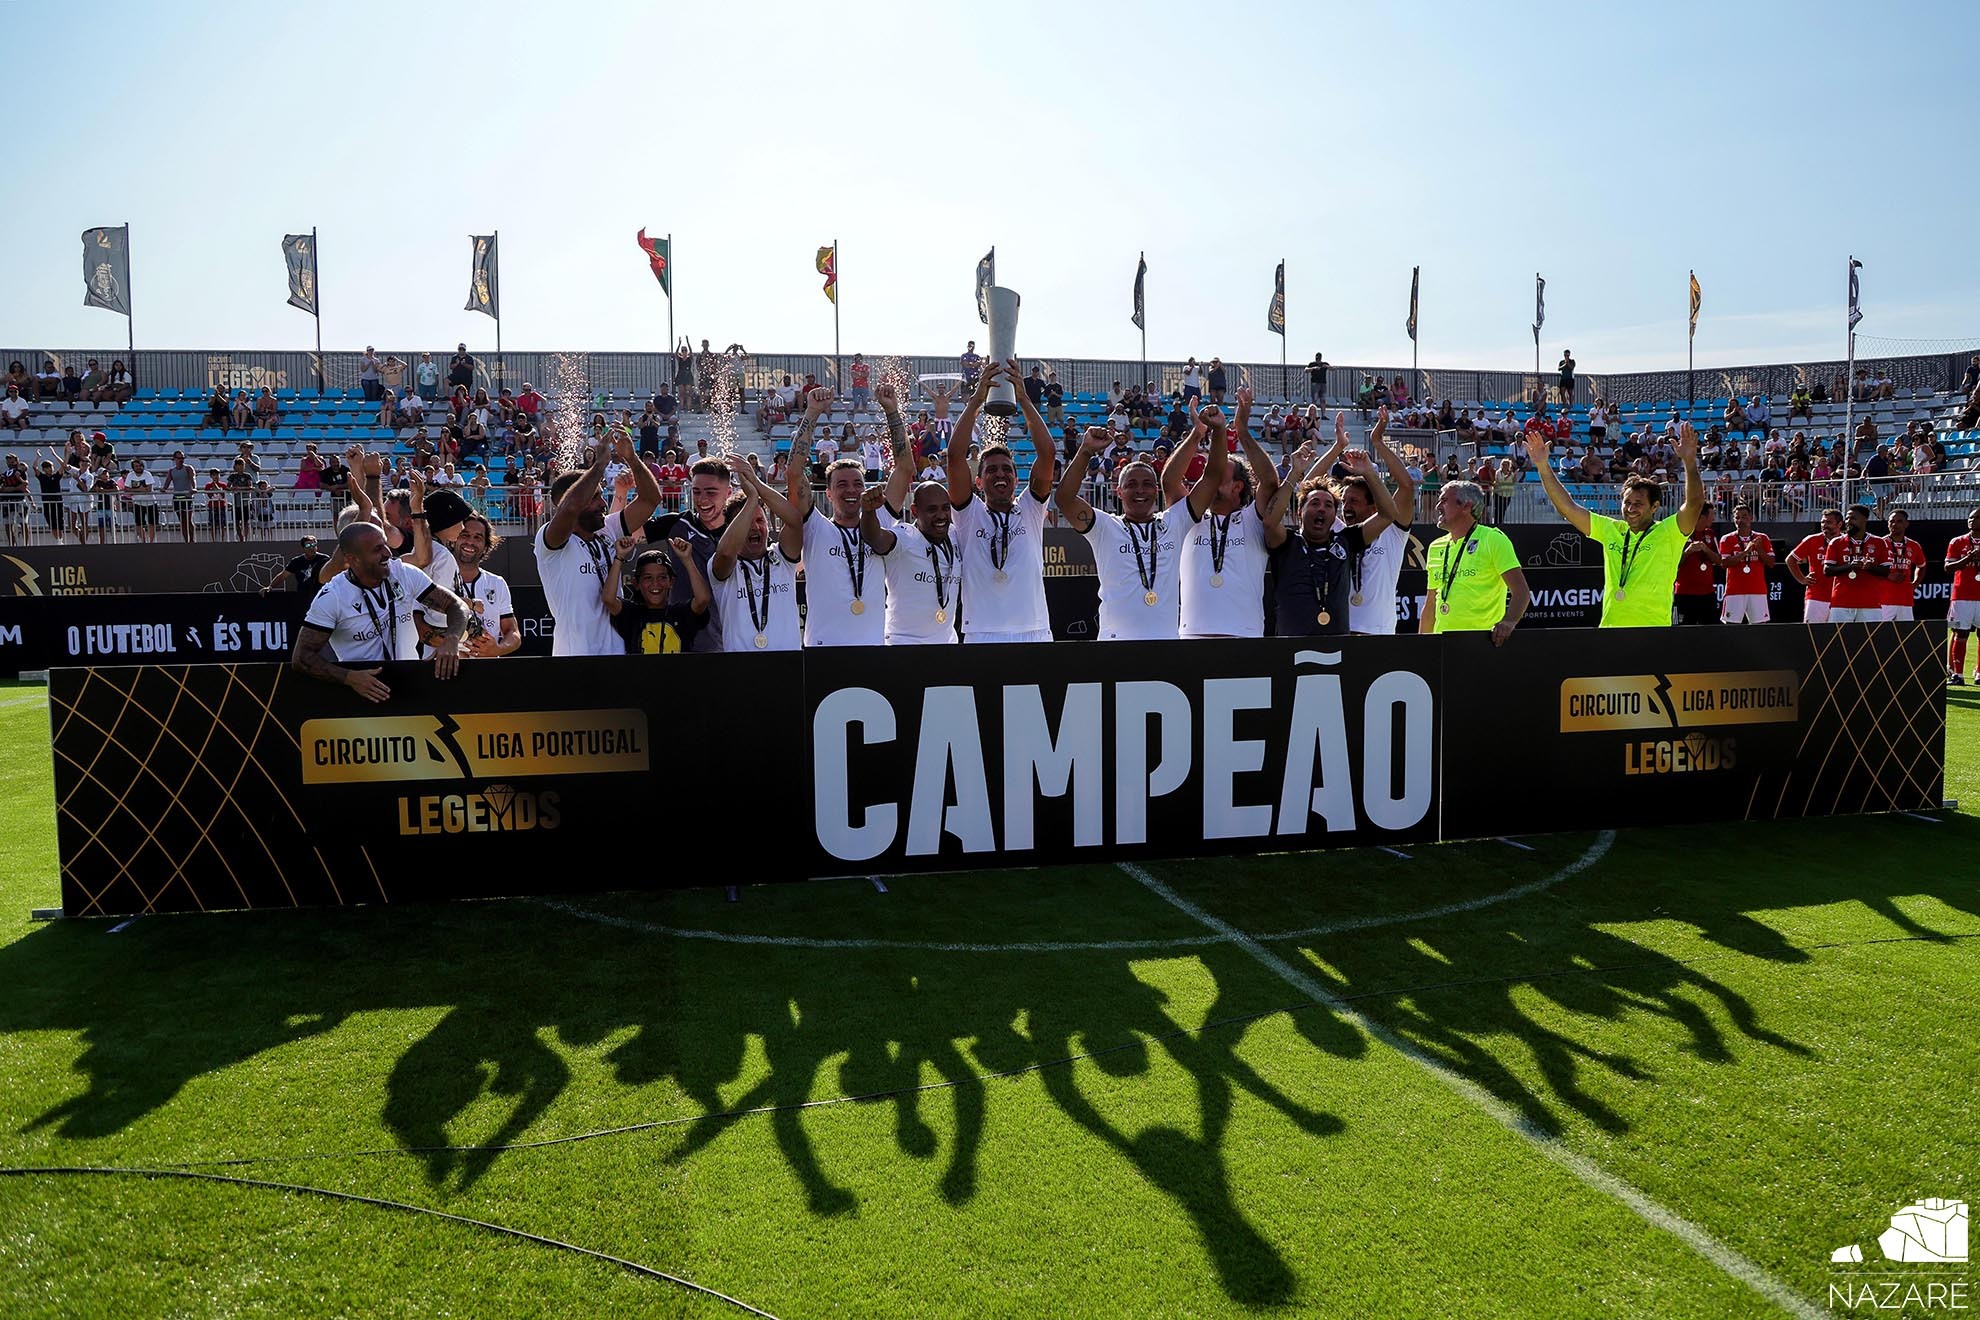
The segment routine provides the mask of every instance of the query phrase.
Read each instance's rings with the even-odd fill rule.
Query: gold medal
[[[1361,593],[1357,592],[1351,596],[1350,604],[1355,607],[1361,607],[1364,603],[1364,598]]]
[[[1213,588],[1220,588],[1223,584],[1223,577],[1221,573],[1211,575],[1209,581],[1209,585]]]
[[[1317,623],[1323,626],[1329,624],[1331,620],[1331,615],[1329,611],[1324,609],[1317,612]]]
[[[863,615],[865,608],[864,600],[855,599],[850,602],[850,612],[856,616]]]
[[[947,613],[946,609],[938,609],[934,614],[935,621],[939,624],[947,622]]]
[[[1145,593],[1144,598],[1145,605],[1154,606],[1159,603],[1159,594],[1151,590]]]
[[[754,644],[755,648],[760,650],[768,648],[768,639],[766,634],[759,632],[754,636]]]

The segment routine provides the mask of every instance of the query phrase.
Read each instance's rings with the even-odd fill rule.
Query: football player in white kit
[[[1172,513],[1185,511],[1192,525],[1184,532],[1179,561],[1180,637],[1263,637],[1264,622],[1263,595],[1269,548],[1285,539],[1284,524],[1268,525],[1264,514],[1280,482],[1268,454],[1249,432],[1248,423],[1253,397],[1250,387],[1240,387],[1236,395],[1235,434],[1245,451],[1245,461],[1230,459],[1228,443],[1211,444],[1201,479],[1185,493],[1184,484],[1197,447],[1208,428],[1200,421],[1165,464],[1161,476],[1164,499]]]
[[[963,622],[965,644],[1052,641],[1044,589],[1044,531],[1056,460],[1050,433],[1023,388],[1018,364],[987,364],[957,422],[947,453],[947,485],[953,508],[950,533],[962,564]],[[1025,417],[1027,434],[1036,448],[1026,490],[1018,492],[1016,462],[1003,444],[987,444],[979,456],[980,475],[972,482],[967,445],[978,414],[997,378],[1010,379]]]
[[[1116,490],[1122,513],[1097,512],[1079,493],[1088,467],[1115,439],[1111,428],[1089,428],[1059,483],[1056,500],[1062,517],[1091,542],[1099,584],[1099,640],[1172,640],[1180,635],[1180,534],[1191,519],[1187,503],[1160,509],[1160,479],[1150,461],[1137,455],[1129,459],[1116,473]],[[1220,410],[1210,407],[1200,410],[1197,423],[1208,430],[1208,443],[1221,448],[1226,442],[1226,425]]]
[[[809,475],[811,440],[817,418],[830,406],[832,391],[821,386],[807,392],[805,412],[797,428],[787,466],[788,515],[799,529],[807,589],[804,645],[882,645],[885,627],[884,575],[866,571],[874,556],[861,531],[861,497],[865,490],[863,462],[857,458],[839,458],[827,465],[825,477],[829,517],[815,506]],[[892,400],[891,388],[883,384],[880,389]],[[772,507],[781,519],[787,517],[784,509]]]

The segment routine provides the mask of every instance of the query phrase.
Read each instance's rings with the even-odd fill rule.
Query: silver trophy
[[[988,319],[989,355],[992,364],[1000,366],[1016,356],[1015,339],[1020,299],[1018,294],[1006,288],[991,286],[986,292]],[[1018,412],[1015,382],[1000,380],[989,393],[983,410],[994,417],[1010,417]]]

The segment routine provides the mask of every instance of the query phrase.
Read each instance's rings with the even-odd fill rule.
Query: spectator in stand
[[[476,369],[476,360],[468,351],[464,342],[457,345],[457,350],[450,360],[447,379],[450,389],[465,394],[465,390],[473,387]]]
[[[399,427],[401,420],[397,405],[397,396],[393,390],[387,388],[382,390],[379,401],[380,405],[375,424],[382,428],[395,430]]]
[[[28,491],[32,474],[14,453],[6,455],[4,469],[0,469],[0,522],[4,522],[9,546],[25,542],[29,502]]]
[[[1750,399],[1746,408],[1746,414],[1750,429],[1765,431],[1771,423],[1771,410],[1767,395],[1755,393]]]
[[[1325,403],[1327,373],[1331,366],[1317,350],[1312,360],[1305,369],[1309,385],[1309,404],[1324,407]]]
[[[96,392],[107,384],[108,376],[96,358],[88,358],[82,380],[82,389],[83,397],[94,401]]]
[[[1042,366],[1034,365],[1024,379],[1023,388],[1034,409],[1042,409],[1044,405],[1045,385]]]
[[[1192,355],[1187,359],[1181,375],[1182,397],[1185,404],[1193,404],[1200,401],[1202,393],[1202,369]],[[1119,382],[1115,382],[1115,394],[1119,394]],[[1110,394],[1110,403],[1115,399]]]
[[[871,381],[871,367],[864,362],[862,354],[856,352],[848,370],[850,389],[851,404],[855,414],[865,410],[870,406],[872,397],[870,385]]]
[[[64,401],[68,403],[79,402],[82,396],[82,380],[76,370],[74,363],[70,361],[64,365],[61,383],[61,394]]]
[[[1888,373],[1888,367],[1879,371],[1873,382],[1873,400],[1889,400],[1895,397],[1895,381]]]
[[[662,422],[656,400],[650,398],[636,422],[639,452],[644,455],[658,454]]]
[[[433,359],[432,354],[423,352],[413,370],[413,382],[414,392],[423,400],[430,402],[441,397],[441,379],[439,370]]]
[[[59,400],[61,394],[62,376],[52,359],[44,359],[41,369],[34,377],[35,392],[34,397],[37,402]]]
[[[62,489],[65,471],[53,461],[44,459],[39,464],[34,475],[43,520],[55,542],[60,544],[66,523],[64,514]]]
[[[276,398],[270,389],[264,386],[261,390],[255,404],[254,415],[256,427],[265,427],[272,436],[280,419]]]
[[[382,396],[381,373],[382,363],[373,346],[367,345],[360,364],[359,381],[363,400],[370,402],[378,402]]]
[[[27,429],[29,414],[29,406],[18,385],[10,383],[6,387],[5,398],[0,400],[0,426],[18,432]]]
[[[129,401],[135,393],[135,386],[122,360],[114,360],[103,386],[92,395],[92,401],[121,403]]]
[[[1047,369],[1044,392],[1046,419],[1050,425],[1061,426],[1065,424],[1064,400],[1064,388],[1057,378],[1055,370]]]
[[[965,389],[973,389],[982,369],[982,358],[977,354],[975,340],[969,340],[964,353],[959,356],[959,366],[964,379]]]
[[[1741,399],[1736,395],[1727,401],[1722,413],[1722,423],[1725,431],[1744,430],[1749,422]]]
[[[1207,371],[1207,385],[1212,403],[1219,406],[1223,404],[1227,387],[1227,372],[1219,357],[1213,355]]]
[[[17,391],[22,399],[32,402],[34,398],[34,382],[21,360],[13,360],[8,367],[4,383],[10,389]]]
[[[294,489],[299,492],[307,492],[309,500],[314,504],[322,487],[322,478],[325,465],[315,443],[306,443],[304,453],[299,460]]]
[[[684,336],[674,351],[673,376],[673,388],[675,396],[688,408],[695,409],[694,376],[694,355],[690,341]]]
[[[1404,377],[1399,374],[1394,377],[1389,389],[1388,401],[1393,411],[1410,408],[1412,401],[1411,394]]]
[[[419,391],[416,385],[397,401],[397,410],[401,418],[401,425],[423,425],[427,400]]]
[[[1812,422],[1812,409],[1814,400],[1808,385],[1798,383],[1790,393],[1788,419],[1791,424],[1798,416],[1805,421]]]

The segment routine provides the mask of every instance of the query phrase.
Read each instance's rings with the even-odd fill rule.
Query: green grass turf
[[[574,905],[618,926],[530,902],[183,917],[30,925],[27,909],[57,904],[45,707],[34,687],[0,689],[0,1165],[133,1165],[274,1155],[214,1171],[407,1201],[564,1239],[680,1274],[780,1315],[1774,1315],[1777,1308],[1540,1154],[1351,1020],[1317,1006],[1236,945],[985,954],[740,945],[654,933],[657,926],[767,935],[984,942],[1190,939],[1206,928],[1114,867],[852,882],[751,889],[737,906],[708,891],[594,897]],[[1821,1306],[1833,1246],[1870,1242],[1901,1203],[1973,1193],[1971,1083],[1980,921],[1980,695],[1953,693],[1948,790],[1964,807],[1937,825],[1899,817],[1626,832],[1584,873],[1516,901],[1447,917],[1268,941],[1270,950],[1513,1107],[1530,1124],[1698,1224]],[[449,1223],[274,1191],[134,1179],[0,1179],[0,1313],[156,1315],[737,1314],[662,1281]],[[1152,865],[1178,895],[1247,931],[1270,935],[1375,914],[1411,912],[1546,877],[1598,844],[1586,832],[1501,844]],[[410,1146],[513,1143],[658,1120],[669,1127],[537,1149],[409,1154]],[[795,1111],[790,1105],[937,1087]]]

